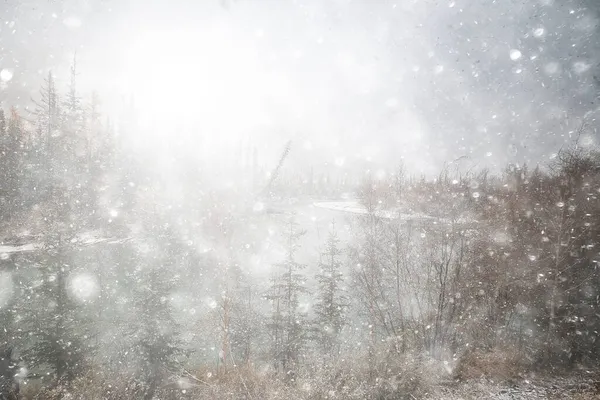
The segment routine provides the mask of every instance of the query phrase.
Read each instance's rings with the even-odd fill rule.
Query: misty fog
[[[173,0],[4,0],[0,6],[0,399],[435,399],[596,398],[600,392],[600,274],[599,270],[600,156],[598,133],[600,78],[600,3],[595,0],[372,0]]]

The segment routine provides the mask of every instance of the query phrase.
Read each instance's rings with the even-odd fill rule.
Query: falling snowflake
[[[13,78],[13,74],[14,74],[12,69],[8,69],[6,68],[1,70],[0,71],[0,81],[5,82],[5,83],[9,81]]]
[[[533,33],[533,34],[536,38],[540,38],[544,36],[545,32],[545,29],[542,27],[538,27],[540,28],[535,29]]]
[[[510,59],[514,61],[519,60],[522,56],[522,52],[516,49],[511,49],[509,55],[510,55]]]

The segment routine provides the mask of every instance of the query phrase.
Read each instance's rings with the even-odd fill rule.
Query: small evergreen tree
[[[14,284],[15,279],[14,276],[15,265],[14,260],[10,259],[0,261],[0,320],[2,323],[0,330],[0,398],[5,398],[10,399],[18,390],[18,386],[15,378],[18,371],[18,362],[14,358],[14,350],[17,346],[17,342],[20,336],[16,322],[16,308],[18,292]]]
[[[31,345],[25,352],[26,363],[31,367],[38,367],[43,366],[51,368],[57,381],[65,379],[70,380],[85,372],[86,357],[92,353],[92,349],[87,340],[90,330],[90,321],[86,318],[81,306],[69,293],[69,280],[72,269],[68,260],[68,246],[63,243],[56,245],[48,245],[45,249],[46,256],[42,257],[40,264],[41,278],[42,284],[35,291],[35,297],[26,305],[24,322],[33,340]]]
[[[12,108],[10,117],[7,127],[4,117],[4,112],[0,117],[0,158],[1,162],[0,181],[1,194],[3,202],[3,217],[8,218],[16,208],[20,195],[22,168],[24,158],[23,151],[23,129],[21,119],[15,108]]]
[[[334,224],[328,236],[325,249],[321,256],[321,260],[319,264],[320,272],[316,277],[318,283],[317,294],[317,302],[315,306],[316,339],[321,350],[324,356],[332,356],[339,352],[339,336],[344,325],[345,310],[348,306],[347,299],[344,293],[343,285],[344,279],[341,269],[339,242]]]
[[[299,241],[306,231],[300,231],[294,221],[290,220],[285,233],[287,256],[285,260],[275,265],[278,270],[271,279],[271,287],[267,296],[272,302],[273,308],[271,325],[273,344],[273,357],[278,370],[280,365],[284,372],[289,375],[294,373],[299,360],[300,353],[306,338],[306,333],[304,329],[305,314],[299,310],[299,296],[307,291],[304,286],[304,276],[299,272],[304,269],[305,265],[297,262],[295,258],[296,253],[299,248]]]
[[[59,138],[62,134],[61,129],[61,111],[59,97],[55,84],[54,75],[50,71],[40,90],[39,100],[33,100],[35,107],[33,114],[35,118],[36,133],[29,144],[30,150],[27,154],[27,164],[30,171],[29,181],[26,186],[36,190],[27,192],[27,201],[32,204],[38,204],[50,197],[58,185],[57,181],[63,170],[60,156],[61,152],[57,151]]]
[[[77,91],[77,68],[75,57],[71,66],[70,82],[67,93],[61,105],[62,109],[60,124],[61,135],[55,138],[51,157],[60,168],[60,174],[56,177],[66,183],[65,189],[68,195],[66,200],[70,202],[73,215],[73,223],[77,229],[83,229],[93,211],[94,202],[92,201],[90,187],[91,180],[88,159],[89,138],[84,107]]]
[[[75,270],[73,263],[73,255],[76,250],[77,232],[71,222],[70,204],[66,201],[59,188],[55,187],[50,194],[50,203],[44,213],[45,226],[43,240],[44,246],[37,258],[38,278],[41,283],[33,292],[32,301],[26,304],[25,322],[34,341],[25,353],[30,367],[51,366],[57,380],[63,379],[70,380],[85,371],[85,359],[94,352],[88,340],[92,323],[86,314],[85,305],[78,301],[69,291],[70,280]]]
[[[56,88],[53,73],[49,72],[40,90],[40,101],[34,101],[35,106],[34,114],[36,118],[37,130],[38,137],[36,138],[38,143],[43,151],[48,151],[50,146],[51,138],[60,135],[59,126],[60,128],[60,116],[61,114],[59,98]]]
[[[180,249],[171,232],[168,224],[158,224],[147,227],[148,235],[142,246],[143,252],[137,252],[136,257],[137,261],[142,263],[135,271],[133,277],[133,304],[138,317],[133,322],[132,331],[134,342],[138,357],[139,381],[141,385],[144,399],[149,400],[153,398],[157,390],[166,379],[178,369],[178,356],[183,356],[185,352],[179,338],[179,327],[173,317],[171,306],[169,300],[170,294],[176,283],[175,277],[170,272],[169,264],[176,260]]]
[[[77,193],[72,191],[73,185],[69,178],[70,159],[68,140],[64,133],[60,118],[60,108],[52,74],[50,73],[42,89],[42,99],[36,111],[38,119],[38,131],[42,133],[41,140],[34,144],[35,150],[30,153],[32,157],[31,168],[34,173],[32,183],[39,189],[34,200],[38,206],[43,217],[43,235],[41,239],[44,246],[36,261],[39,267],[37,271],[41,285],[37,286],[25,314],[25,322],[33,339],[32,343],[24,353],[31,367],[49,366],[53,371],[57,380],[71,380],[84,371],[87,357],[94,353],[89,343],[89,330],[91,322],[87,317],[85,307],[69,293],[69,281],[76,269],[72,262],[80,226],[79,221],[81,216],[76,213]]]

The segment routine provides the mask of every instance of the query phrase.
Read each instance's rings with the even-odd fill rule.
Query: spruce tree
[[[71,380],[85,371],[86,359],[94,352],[89,339],[92,325],[87,312],[86,304],[76,297],[71,290],[71,281],[76,273],[73,256],[77,249],[77,234],[71,221],[70,204],[64,200],[60,190],[55,188],[51,193],[51,201],[44,213],[45,226],[43,239],[43,247],[36,260],[39,284],[34,290],[31,300],[27,305],[24,322],[33,340],[32,344],[25,352],[29,365],[33,367],[48,366],[52,369],[57,380]]]
[[[341,269],[339,242],[334,225],[329,234],[324,252],[322,253],[319,265],[320,269],[320,273],[316,275],[317,284],[317,302],[315,306],[316,339],[321,351],[324,356],[330,357],[339,352],[339,337],[344,324],[345,310],[349,306],[343,288],[344,279]]]
[[[51,138],[60,135],[59,126],[60,128],[60,117],[61,113],[59,97],[55,84],[54,76],[50,70],[40,90],[40,97],[39,101],[34,101],[35,106],[34,115],[36,117],[37,133],[36,141],[44,152],[48,152],[51,142]]]
[[[170,301],[170,295],[177,282],[172,270],[181,250],[180,244],[174,240],[174,235],[169,224],[160,222],[160,217],[152,214],[149,219],[159,221],[146,226],[147,235],[143,238],[138,250],[134,252],[134,262],[138,263],[132,276],[133,298],[133,304],[137,317],[132,323],[131,330],[133,344],[137,354],[138,382],[141,386],[144,400],[149,400],[153,398],[159,388],[170,375],[177,372],[180,359],[185,353],[180,340],[179,326],[174,319]]]
[[[278,370],[280,365],[288,376],[293,376],[306,338],[304,326],[305,315],[299,308],[299,299],[301,294],[306,293],[304,285],[304,276],[300,273],[306,266],[296,261],[296,253],[300,246],[299,241],[306,231],[300,231],[294,221],[290,220],[285,232],[285,237],[287,252],[287,256],[282,262],[275,264],[276,270],[271,280],[271,286],[267,296],[272,303],[272,319],[270,324],[272,336],[274,362]]]
[[[15,378],[18,371],[18,363],[14,356],[14,352],[20,335],[16,321],[17,309],[18,287],[15,287],[15,278],[14,274],[16,267],[15,261],[9,258],[0,262],[0,320],[3,324],[0,328],[0,399],[10,399],[18,390],[18,386]]]
[[[60,166],[60,173],[58,177],[66,183],[65,187],[72,210],[73,216],[73,224],[79,229],[83,229],[93,212],[94,203],[91,198],[93,194],[90,187],[91,179],[87,154],[89,145],[89,137],[84,108],[80,97],[77,91],[77,70],[76,58],[74,58],[71,67],[70,81],[68,90],[61,105],[62,109],[60,124],[61,135],[55,139],[51,157],[57,161]]]
[[[0,176],[0,193],[2,197],[2,217],[9,218],[16,209],[19,203],[22,172],[22,167],[24,159],[23,146],[23,129],[21,119],[15,108],[12,108],[10,118],[7,125],[4,118],[4,112],[0,117],[0,161],[1,165]]]
[[[34,291],[34,295],[26,305],[24,311],[24,323],[32,340],[32,344],[25,352],[27,364],[31,367],[48,367],[52,370],[57,381],[73,379],[85,371],[86,360],[93,350],[88,339],[91,329],[91,323],[86,314],[84,307],[69,291],[70,280],[74,269],[70,259],[70,254],[73,250],[72,246],[61,235],[55,235],[52,239],[48,240],[38,260],[39,279],[41,283]]]
[[[73,257],[77,250],[81,216],[77,212],[78,199],[73,180],[73,157],[69,137],[65,133],[68,125],[60,106],[58,94],[55,87],[53,76],[50,72],[41,90],[41,99],[36,105],[37,127],[40,135],[32,145],[30,164],[33,175],[32,183],[36,189],[36,198],[31,199],[36,203],[44,223],[42,234],[39,239],[44,248],[36,255],[36,280],[41,283],[36,285],[24,315],[26,327],[33,341],[25,353],[29,367],[50,367],[57,380],[70,380],[85,371],[86,360],[93,352],[89,339],[91,324],[85,304],[70,291],[71,280],[77,272]]]

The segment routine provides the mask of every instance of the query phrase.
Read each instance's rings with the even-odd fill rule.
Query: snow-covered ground
[[[23,244],[24,238],[18,238],[20,243],[16,243],[16,241],[3,242],[0,246],[0,257],[5,254],[19,253],[26,252],[31,252],[43,249],[45,244],[38,238],[27,237],[32,241],[24,243]],[[121,243],[130,239],[128,238],[109,238],[103,237],[100,233],[93,231],[87,231],[89,232],[84,232],[71,239],[70,243],[79,245],[86,246],[102,243],[112,244]]]
[[[41,249],[43,247],[41,243],[29,243],[21,245],[0,245],[0,257],[5,254],[8,254],[20,252],[29,252]]]
[[[357,200],[346,200],[344,201],[337,201],[317,202],[313,203],[315,207],[355,214],[362,214],[360,215],[368,214],[368,210]],[[439,220],[438,218],[420,213],[404,213],[399,210],[379,210],[375,213],[379,218],[392,219],[398,219],[404,221],[430,221]]]

